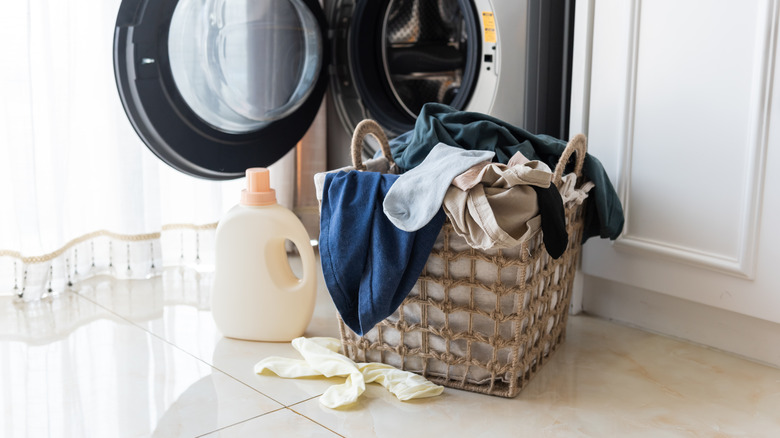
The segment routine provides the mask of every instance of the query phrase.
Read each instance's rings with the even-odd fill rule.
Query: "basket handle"
[[[351,145],[351,152],[353,165],[356,170],[363,171],[367,169],[363,163],[362,156],[362,144],[366,135],[373,135],[379,141],[382,152],[385,158],[387,158],[391,166],[395,166],[388,140],[384,132],[378,123],[370,119],[365,119],[358,124],[354,130]]]
[[[556,166],[553,178],[553,182],[558,186],[562,183],[562,179],[565,168],[568,163],[572,153],[576,152],[577,153],[574,172],[578,179],[580,179],[582,175],[582,171],[587,150],[587,140],[584,134],[578,134],[569,141]]]

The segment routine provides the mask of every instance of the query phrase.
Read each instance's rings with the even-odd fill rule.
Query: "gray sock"
[[[495,152],[480,150],[469,150],[438,143],[431,151],[421,164],[400,176],[389,190],[383,202],[383,210],[388,219],[399,229],[409,232],[418,230],[426,225],[440,209],[447,190],[454,178],[476,164],[493,158]]]

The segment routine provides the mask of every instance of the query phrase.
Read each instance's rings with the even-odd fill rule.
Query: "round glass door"
[[[241,178],[246,168],[270,165],[287,153],[303,136],[317,113],[327,87],[327,78],[324,71],[329,55],[325,43],[326,21],[318,0],[122,0],[114,36],[114,69],[120,97],[133,127],[152,152],[174,168],[194,176],[212,179]]]
[[[323,44],[316,19],[310,10],[299,0],[180,0],[171,19],[168,46],[172,73],[178,89],[185,101],[200,118],[215,128],[226,132],[243,133],[259,129],[271,122],[290,115],[303,103],[313,90],[322,62]]]

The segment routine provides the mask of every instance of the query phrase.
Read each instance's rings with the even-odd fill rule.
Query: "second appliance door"
[[[327,7],[332,31],[333,72],[331,81],[334,104],[347,131],[351,132],[357,123],[366,118],[374,118],[392,137],[413,128],[416,118],[425,102],[437,102],[446,104],[458,109],[466,109],[478,79],[481,51],[481,37],[478,16],[472,0],[330,0]]]
[[[326,25],[323,11],[316,0],[123,0],[117,19],[114,41],[114,68],[119,93],[127,114],[137,133],[157,156],[171,166],[190,175],[212,179],[240,178],[248,167],[270,165],[292,148],[307,130],[318,110],[327,86],[327,79],[324,73],[328,58],[325,34]]]

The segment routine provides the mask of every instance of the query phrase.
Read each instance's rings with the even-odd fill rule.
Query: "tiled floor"
[[[99,277],[81,285],[78,291],[27,305],[0,296],[0,437],[122,437],[126,436],[187,437],[330,436],[369,437],[445,437],[505,436],[556,437],[780,437],[780,371],[718,352],[585,316],[570,317],[567,342],[516,399],[504,399],[447,389],[440,397],[401,403],[379,386],[371,384],[359,402],[348,409],[332,410],[321,406],[316,397],[340,379],[285,380],[271,375],[254,375],[252,365],[268,355],[299,357],[289,344],[245,342],[221,338],[208,311],[210,275],[184,270],[168,270],[163,276],[143,281],[122,282]],[[307,336],[338,336],[334,307],[323,288]]]

